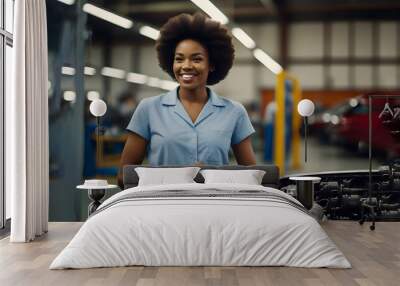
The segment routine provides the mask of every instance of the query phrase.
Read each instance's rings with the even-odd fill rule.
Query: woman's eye
[[[181,62],[182,60],[182,58],[175,58],[176,63],[177,62]]]
[[[192,60],[195,62],[199,62],[203,60],[200,58],[196,58]]]

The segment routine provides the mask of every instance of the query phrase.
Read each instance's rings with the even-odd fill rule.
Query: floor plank
[[[76,270],[64,270],[50,271],[48,267],[57,254],[64,248],[78,230],[82,223],[50,223],[48,233],[31,243],[10,243],[8,238],[0,240],[0,285],[4,286],[25,285],[64,285],[68,286],[77,285],[125,285],[148,286],[178,286],[182,285],[205,286],[227,285],[236,286],[295,285],[313,286],[326,285],[385,286],[398,285],[398,274],[400,270],[400,222],[379,222],[375,231],[369,231],[369,224],[359,226],[357,222],[345,221],[330,221],[323,224],[323,228],[343,252],[352,264],[353,269],[316,269],[281,267],[145,267],[141,266]]]

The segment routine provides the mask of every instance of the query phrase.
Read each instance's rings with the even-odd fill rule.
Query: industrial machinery
[[[369,171],[349,171],[301,174],[305,176],[316,176],[321,177],[321,183],[315,186],[314,193],[314,201],[323,208],[323,212],[329,219],[338,220],[359,220],[361,225],[366,220],[372,221],[371,230],[375,228],[374,221],[400,221],[400,160],[396,160],[387,165],[382,166],[378,169],[372,171],[371,192],[369,195]],[[281,190],[296,196],[296,185],[286,177],[282,177],[280,181]]]

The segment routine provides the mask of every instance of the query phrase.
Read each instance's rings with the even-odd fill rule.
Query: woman
[[[241,104],[218,96],[205,85],[214,85],[225,78],[233,64],[234,50],[231,39],[226,28],[200,14],[191,15],[182,14],[170,19],[162,28],[156,46],[160,67],[179,83],[178,87],[170,92],[142,100],[137,107],[127,128],[130,132],[123,151],[121,161],[121,167],[127,164],[141,164],[147,153],[150,165],[199,165],[203,164],[220,165],[228,164],[228,151],[232,148],[238,164],[243,165],[251,165],[256,163],[254,154],[249,136],[255,132],[252,126],[246,111]],[[122,176],[120,167],[119,182],[121,183]]]

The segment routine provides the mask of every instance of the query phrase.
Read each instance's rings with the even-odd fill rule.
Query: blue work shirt
[[[178,97],[178,88],[169,92],[153,97],[143,99],[137,107],[126,129],[133,132],[148,140],[147,152],[150,165],[191,165],[199,162],[212,165],[224,165],[229,163],[228,155],[231,145],[237,144],[255,132],[245,109],[240,103],[220,97],[207,88],[209,98],[194,123],[192,121]]]

